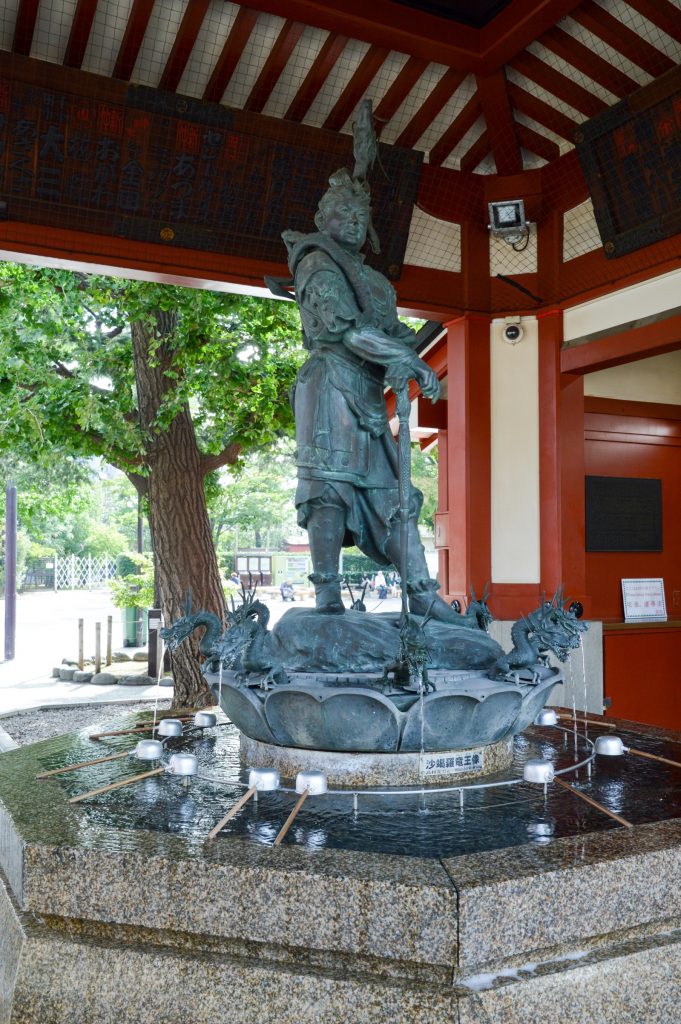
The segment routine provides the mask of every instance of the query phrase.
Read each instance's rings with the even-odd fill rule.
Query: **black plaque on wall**
[[[660,552],[662,548],[662,483],[660,479],[586,476],[586,551],[591,552]]]

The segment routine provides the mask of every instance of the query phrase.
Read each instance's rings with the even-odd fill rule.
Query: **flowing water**
[[[555,838],[620,827],[608,817],[559,787],[549,786],[545,797],[543,787],[523,783],[477,789],[466,783],[446,793],[427,787],[405,795],[368,794],[356,789],[308,798],[285,841],[308,849],[333,848],[428,857],[442,857],[527,844],[544,845]],[[141,829],[178,834],[199,850],[208,832],[244,792],[248,772],[240,765],[238,731],[229,723],[200,734],[189,730],[186,736],[166,741],[167,755],[182,749],[198,755],[200,776],[187,789],[169,775],[150,779],[79,805],[84,826]],[[634,824],[681,817],[681,769],[626,756],[596,758],[591,779],[584,768],[562,777]],[[524,763],[529,757],[551,759],[559,770],[587,757],[590,747],[579,734],[577,760],[572,753],[572,738],[566,748],[564,740],[573,730],[533,727],[515,740],[514,762],[506,772],[480,780],[502,782],[521,777]],[[257,804],[250,800],[217,838],[238,835],[260,845],[270,845],[294,804],[295,793],[261,793]],[[113,762],[65,775],[59,783],[68,797],[140,770],[128,762]],[[681,761],[681,744],[622,732],[623,743]],[[84,760],[91,747],[85,735],[76,737],[68,761]],[[45,758],[45,770],[65,763],[63,748],[57,765],[54,754]],[[126,748],[123,736],[110,742],[112,752]]]

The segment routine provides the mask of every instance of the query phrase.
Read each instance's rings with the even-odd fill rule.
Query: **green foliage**
[[[360,577],[365,575],[372,576],[380,570],[385,572],[385,567],[379,565],[363,554],[356,548],[344,549],[343,556],[343,573],[351,578]]]
[[[154,607],[154,576],[153,561],[150,555],[127,552],[119,557],[117,564],[120,575],[116,578],[109,581],[114,606],[122,609],[139,607],[146,608]]]
[[[296,470],[294,458],[295,445],[289,438],[280,440],[269,449],[256,451],[244,457],[236,471],[222,473],[221,487],[209,501],[214,536],[222,541],[219,547],[220,561],[224,565],[234,539],[234,528],[239,527],[239,543],[241,547],[260,546],[281,547],[286,536],[296,529],[296,513],[294,505]]]
[[[426,528],[429,533],[434,533],[434,517],[438,504],[438,470],[437,445],[427,453],[423,452],[418,444],[412,444],[412,483],[425,495],[420,520],[420,525]]]
[[[292,418],[287,396],[302,355],[298,314],[295,305],[221,293],[7,264],[0,265],[0,446],[29,461],[41,456],[47,446],[70,455],[101,455],[126,473],[143,477],[149,473],[155,438],[167,429],[179,411],[189,404],[202,453],[231,462],[242,452],[269,444],[292,427]],[[170,338],[153,341],[148,364],[163,367],[164,391],[149,432],[140,428],[131,342],[132,322],[155,326],[157,311],[171,312],[176,316]]]

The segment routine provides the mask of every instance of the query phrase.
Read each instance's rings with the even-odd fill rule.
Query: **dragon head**
[[[248,624],[249,620],[255,620],[263,629],[267,629],[270,616],[269,610],[265,604],[255,598],[257,587],[248,591],[242,583],[241,602],[238,606],[232,597],[231,602],[231,610],[228,609],[226,613],[228,628]]]
[[[174,652],[187,637],[201,624],[197,621],[208,614],[202,611],[192,612],[192,593],[188,590],[182,608],[183,615],[168,627],[160,629],[160,635],[170,652]]]
[[[561,661],[566,661],[571,650],[578,649],[581,643],[581,634],[587,629],[587,625],[577,619],[573,611],[565,608],[562,588],[559,588],[550,601],[543,601],[541,606],[526,618],[533,639],[541,653],[550,651]]]

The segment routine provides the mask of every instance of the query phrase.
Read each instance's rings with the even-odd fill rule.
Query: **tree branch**
[[[225,465],[234,464],[241,453],[242,449],[242,445],[236,441],[227,445],[219,454],[201,456],[201,472],[205,475],[220,468]]]

